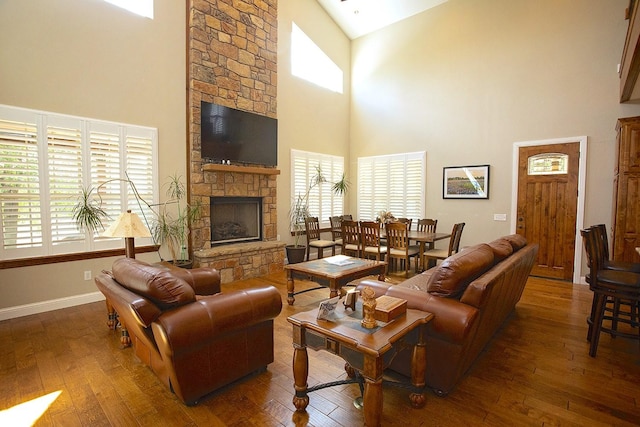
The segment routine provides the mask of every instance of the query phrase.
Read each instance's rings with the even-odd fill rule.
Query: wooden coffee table
[[[297,293],[295,291],[295,278],[315,281],[323,287],[328,287],[330,290],[330,297],[337,296],[341,288],[353,280],[364,277],[377,274],[379,280],[384,281],[387,263],[382,261],[369,260],[349,257],[343,257],[348,259],[349,264],[343,265],[336,265],[329,262],[333,257],[298,263],[284,265],[287,276],[287,288],[288,294],[287,301],[289,305],[293,305],[295,300],[294,294],[311,291],[319,288],[308,289]]]
[[[425,325],[433,318],[433,314],[417,310],[407,309],[406,313],[387,323],[378,322],[378,327],[371,329],[366,329],[359,325],[362,318],[361,305],[357,306],[356,311],[352,313],[339,302],[338,309],[352,314],[330,321],[317,319],[318,309],[295,314],[286,319],[293,325],[293,340],[294,350],[293,363],[295,395],[292,401],[297,411],[305,411],[309,401],[308,393],[326,387],[355,381],[334,382],[309,388],[307,384],[308,370],[308,359],[307,348],[328,351],[339,356],[347,362],[345,368],[349,377],[356,377],[356,370],[365,380],[363,402],[365,426],[380,426],[383,407],[383,398],[382,387],[384,370],[399,350],[409,345],[413,346],[411,373],[412,392],[409,399],[414,407],[422,407],[425,402],[424,394],[426,366]]]

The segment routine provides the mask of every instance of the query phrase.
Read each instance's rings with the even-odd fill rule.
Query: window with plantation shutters
[[[144,222],[151,223],[152,213],[149,207],[140,202],[140,198],[151,203],[155,200],[154,196],[156,187],[153,172],[154,166],[152,152],[153,154],[153,140],[149,138],[152,135],[141,132],[130,132],[126,137],[127,156],[126,159],[126,168],[129,179],[134,183],[138,198],[134,194],[134,189],[128,186],[127,191],[127,207],[139,215]]]
[[[80,172],[82,168],[82,125],[81,120],[58,117],[45,117],[46,147],[46,155],[43,159],[44,167],[43,174],[48,191],[43,191],[43,197],[48,208],[43,213],[44,223],[50,223],[50,228],[44,230],[46,235],[48,230],[50,232],[49,241],[53,247],[64,245],[71,247],[71,243],[82,244],[84,237],[77,229],[71,215],[69,215],[83,187],[82,176]],[[82,246],[76,248],[81,251]]]
[[[102,206],[111,219],[106,220],[105,227],[125,209],[140,211],[123,179],[129,175],[144,198],[152,204],[157,202],[157,129],[121,124],[0,105],[0,259],[15,259],[29,257],[44,256],[122,247],[122,239],[100,237],[101,231],[89,236],[77,228],[72,216],[72,209],[84,188],[93,188],[102,202]],[[151,239],[138,239],[137,244],[151,244]]]
[[[90,145],[89,154],[90,169],[89,186],[95,190],[98,196],[103,202],[104,210],[110,218],[116,218],[123,210],[122,195],[127,189],[126,185],[120,179],[123,168],[121,148],[122,136],[118,125],[100,124],[91,124],[89,130]],[[98,243],[101,239],[98,232],[93,237]]]
[[[379,211],[389,211],[396,217],[403,217],[416,219],[423,218],[425,213],[426,152],[421,152],[408,153],[358,158],[358,219],[363,220],[375,220]]]
[[[292,187],[291,192],[292,196],[305,195],[311,181],[319,167],[327,182],[310,189],[308,203],[310,216],[319,218],[321,228],[330,227],[330,217],[342,215],[344,203],[343,196],[334,194],[332,184],[340,180],[344,172],[344,157],[297,150],[291,150]]]
[[[0,253],[4,253],[8,250],[18,250],[30,254],[37,254],[43,246],[42,225],[42,210],[39,171],[39,150],[37,136],[37,117],[33,114],[7,114],[13,112],[8,112],[0,116],[0,216],[2,223],[0,234],[2,238]]]

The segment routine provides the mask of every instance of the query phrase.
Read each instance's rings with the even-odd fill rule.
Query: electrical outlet
[[[91,280],[91,271],[84,271],[84,280],[86,281]]]
[[[494,214],[494,221],[506,221],[507,219],[507,218],[506,214]]]

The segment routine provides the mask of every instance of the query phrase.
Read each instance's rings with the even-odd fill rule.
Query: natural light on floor
[[[34,425],[50,406],[59,396],[63,392],[60,390],[51,393],[14,406],[8,409],[0,411],[0,426],[7,426],[18,427]]]

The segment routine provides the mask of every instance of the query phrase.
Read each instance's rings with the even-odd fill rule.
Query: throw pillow
[[[494,262],[494,255],[493,251],[489,245],[483,243],[465,249],[444,260],[436,269],[429,280],[427,289],[430,294],[446,297],[457,298],[463,293],[469,283],[493,266]]]
[[[527,241],[525,237],[521,235],[517,234],[511,234],[513,235],[504,236],[503,239],[507,240],[512,245],[514,253],[515,252],[516,252],[527,244]]]
[[[497,263],[505,259],[514,252],[513,247],[509,241],[503,238],[500,238],[488,243],[494,253],[494,263],[498,264]]]

